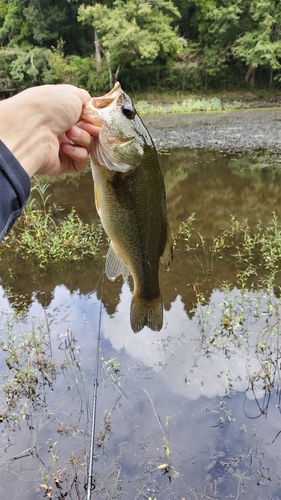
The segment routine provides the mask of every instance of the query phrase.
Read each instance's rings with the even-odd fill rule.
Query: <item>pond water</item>
[[[173,266],[169,274],[161,268],[161,288],[165,303],[164,326],[160,333],[146,329],[136,335],[130,330],[129,313],[132,287],[118,279],[112,284],[103,275],[105,248],[93,259],[80,264],[41,270],[34,263],[3,255],[0,270],[1,349],[0,353],[1,391],[0,425],[1,435],[0,458],[0,498],[12,500],[35,500],[43,498],[84,499],[90,439],[96,363],[99,353],[99,384],[97,388],[93,498],[178,500],[225,499],[281,499],[280,331],[281,304],[278,294],[268,289],[238,288],[233,267],[227,258],[211,261],[204,248],[194,256],[186,252],[183,243],[176,246]],[[178,149],[161,154],[161,162],[166,184],[169,213],[172,231],[175,235],[181,222],[195,212],[194,233],[200,243],[228,227],[233,214],[238,220],[246,216],[253,225],[260,219],[265,226],[274,212],[281,217],[281,173],[279,155],[260,151],[234,154],[200,150]],[[95,220],[91,174],[86,172],[77,182],[57,182],[52,185],[53,200],[69,209],[74,205],[84,220]],[[198,301],[198,290],[204,294],[204,301]],[[97,354],[99,324],[101,337]]]

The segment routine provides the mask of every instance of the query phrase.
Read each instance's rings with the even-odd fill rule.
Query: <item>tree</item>
[[[80,6],[78,13],[78,20],[85,24],[90,24],[96,31],[100,41],[102,53],[106,61],[109,73],[109,82],[111,87],[125,66],[135,70],[145,66],[160,62],[164,65],[168,58],[181,50],[184,44],[184,40],[178,36],[176,29],[172,27],[173,21],[179,19],[180,13],[171,0],[155,0],[149,3],[144,3],[139,0],[130,0],[126,2],[122,0],[115,0],[112,7],[99,4],[92,6]]]
[[[199,39],[203,50],[203,58],[202,65],[207,74],[213,76],[224,70],[229,62],[233,65],[240,61],[247,65],[246,80],[254,84],[255,68],[264,67],[272,71],[280,69],[281,47],[280,37],[281,21],[281,1],[275,0],[194,0],[198,10],[197,14],[198,20]]]
[[[23,41],[29,43],[30,41],[31,31],[29,26],[23,14],[24,6],[23,2],[20,0],[11,0],[5,5],[2,0],[1,1],[1,9],[2,25],[0,28],[0,40],[1,46],[17,45]]]
[[[10,1],[0,0],[0,45],[12,47],[36,46],[49,48],[56,46],[58,41],[62,38],[65,42],[64,49],[66,54],[88,55],[92,49],[94,43],[92,38],[91,29],[83,27],[77,20],[77,12],[82,0],[8,0]]]
[[[272,1],[251,0],[249,7],[249,12],[253,21],[252,25],[252,29],[247,32],[242,34],[236,41],[232,50],[233,54],[248,65],[248,70],[246,74],[246,81],[250,81],[252,87],[255,82],[255,69],[262,66],[270,69],[270,84],[272,80],[273,71],[281,69],[281,42],[280,38],[281,22],[281,5],[279,1]]]

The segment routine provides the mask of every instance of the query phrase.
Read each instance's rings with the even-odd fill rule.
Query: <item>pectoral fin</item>
[[[163,254],[161,257],[161,259],[166,268],[166,270],[170,270],[170,267],[173,261],[173,241],[170,230],[169,224],[167,222],[167,236],[166,243]]]
[[[124,281],[127,281],[129,274],[130,276],[130,271],[128,267],[119,256],[116,252],[113,247],[112,243],[111,241],[108,251],[106,259],[105,269],[106,275],[111,281],[114,281],[121,273],[123,276]]]
[[[135,207],[135,202],[133,196],[128,187],[125,181],[122,176],[119,172],[115,172],[114,176],[109,181],[112,186],[114,190],[115,195],[120,205],[127,210],[133,210]]]

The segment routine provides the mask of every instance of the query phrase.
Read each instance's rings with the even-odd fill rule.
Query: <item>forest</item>
[[[281,1],[277,0],[152,0],[145,2],[138,0],[107,0],[103,1],[59,0],[0,0],[0,96],[8,96],[31,86],[52,83],[69,83],[84,87],[93,94],[108,90],[118,79],[128,91],[140,91],[151,89],[194,92],[212,90],[216,91],[254,88],[278,89],[281,81]]]

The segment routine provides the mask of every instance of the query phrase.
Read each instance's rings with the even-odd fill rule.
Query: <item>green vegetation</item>
[[[257,409],[251,406],[251,418],[267,415],[269,399],[278,391],[280,358],[280,289],[276,284],[281,256],[281,224],[274,213],[268,224],[251,226],[246,219],[240,221],[231,216],[228,227],[209,240],[196,232],[196,219],[193,213],[180,227],[177,236],[177,245],[182,245],[191,261],[194,256],[199,260],[203,253],[207,281],[211,275],[209,269],[218,262],[228,261],[235,270],[238,287],[230,279],[228,283],[217,282],[217,289],[209,299],[202,283],[192,282],[195,302],[189,318],[192,322],[192,328],[182,324],[179,335],[174,334],[157,338],[157,350],[170,351],[170,356],[182,356],[182,349],[188,349],[189,357],[180,358],[182,366],[186,361],[186,372],[181,370],[182,382],[191,386],[201,373],[200,357],[216,366],[216,359],[230,359],[230,364],[218,364],[218,376],[225,392],[208,407],[212,427],[222,429],[230,425],[242,434],[238,409],[229,404],[239,381],[243,377],[243,387],[256,399]],[[76,355],[80,352],[81,344],[72,334],[70,329],[64,332],[63,321],[58,324],[57,311],[48,308],[44,322],[38,325],[24,323],[23,316],[10,316],[5,325],[1,325],[1,347],[5,362],[1,375],[3,394],[0,421],[9,438],[9,429],[22,428],[26,421],[31,435],[26,455],[34,461],[25,465],[34,471],[38,466],[39,476],[34,480],[37,489],[48,498],[64,498],[73,494],[82,499],[88,457],[89,421],[88,407],[89,403],[88,387]],[[182,477],[182,450],[178,461],[177,443],[170,438],[183,414],[163,412],[162,402],[143,386],[151,361],[131,363],[131,357],[124,361],[122,355],[115,357],[112,350],[108,356],[104,350],[100,375],[101,387],[111,395],[104,399],[109,409],[103,412],[104,418],[98,421],[99,431],[95,443],[109,458],[105,471],[100,451],[96,452],[95,485],[100,498],[117,498],[126,475],[121,458],[127,449],[127,442],[117,450],[111,448],[124,405],[120,403],[121,396],[126,396],[123,391],[125,376],[134,380],[133,392],[144,391],[145,399],[137,398],[138,405],[129,410],[134,423],[138,417],[143,420],[143,412],[139,413],[139,402],[146,406],[151,417],[148,433],[153,433],[153,438],[141,453],[140,474],[134,476],[139,495],[153,498],[148,481],[143,479],[143,468],[156,477],[166,476],[167,483]],[[48,217],[51,207],[47,184],[42,184],[32,191],[41,200],[43,217]],[[143,433],[135,433],[134,428],[124,432],[133,433],[134,448],[144,449]],[[50,389],[56,390],[56,385],[63,395],[57,406],[50,406]],[[241,371],[233,373],[233,361],[240,352]],[[76,399],[70,409],[67,402],[73,399],[73,388]],[[64,443],[70,441],[72,451],[69,457],[69,444],[64,450]],[[269,439],[273,442],[279,435],[278,430]],[[225,461],[224,470],[235,470]],[[184,344],[191,337],[194,347]],[[61,388],[68,371],[70,377]],[[81,355],[85,366],[85,356],[82,350]],[[233,427],[238,418],[239,426]],[[3,465],[10,465],[12,458]],[[248,463],[248,454],[243,460]],[[246,467],[241,458],[240,465]],[[49,437],[46,443],[46,429]],[[14,461],[21,457],[16,454]],[[47,453],[42,451],[47,445]],[[92,366],[90,355],[88,363]],[[164,364],[161,377],[165,372]]]
[[[184,243],[185,250],[199,261],[202,250],[208,257],[208,267],[204,261],[205,279],[192,284],[195,293],[194,312],[200,332],[200,350],[208,357],[213,353],[223,353],[227,358],[231,358],[231,353],[244,352],[252,352],[251,356],[255,361],[254,368],[247,367],[248,390],[257,399],[262,392],[264,399],[258,403],[259,415],[266,415],[270,396],[274,387],[278,387],[278,377],[281,354],[280,349],[280,324],[281,289],[280,282],[281,256],[281,224],[274,212],[267,226],[263,226],[259,223],[251,228],[246,219],[239,221],[233,215],[227,229],[221,231],[219,235],[210,239],[207,244],[199,234],[199,240],[194,228],[195,214],[180,225],[176,244]],[[232,278],[223,282],[216,280],[219,300],[210,299],[206,284],[212,280],[212,270],[217,265],[222,266],[226,260],[228,269],[233,268]],[[218,412],[218,426],[232,420],[231,414],[227,412],[224,404],[220,403]],[[227,396],[232,387],[231,373],[227,372],[225,395]],[[186,382],[190,379],[187,373]]]
[[[24,420],[29,418],[32,412],[32,408],[39,405],[38,396],[44,385],[52,386],[52,383],[57,373],[57,369],[51,357],[49,333],[48,324],[40,324],[37,328],[34,324],[30,329],[23,329],[19,335],[15,331],[20,318],[9,318],[5,327],[5,340],[2,340],[0,344],[2,350],[6,352],[6,364],[9,370],[4,380],[2,387],[3,392],[5,396],[5,403],[1,410],[0,422],[4,422],[11,424],[20,424],[20,420]]]
[[[180,224],[176,240],[178,244],[181,239],[183,239],[186,250],[195,254],[203,252],[205,259],[206,269],[210,270],[213,266],[215,260],[223,258],[228,260],[235,268],[237,284],[244,288],[251,278],[250,288],[253,284],[253,277],[256,277],[254,285],[261,288],[273,285],[275,277],[281,266],[281,225],[275,213],[272,214],[272,218],[264,228],[260,222],[253,228],[250,227],[247,218],[239,222],[234,215],[232,216],[229,227],[221,232],[218,236],[214,237],[208,242],[199,234],[197,235],[194,230],[193,224],[195,220],[194,212],[187,220]],[[233,286],[232,282],[227,286]],[[196,293],[199,297],[200,292]]]
[[[39,455],[43,452],[40,443],[41,432],[52,422],[48,430],[50,437],[54,429],[54,421],[57,425],[56,431],[57,439],[63,441],[64,436],[69,436],[74,440],[77,435],[76,431],[69,423],[69,416],[65,423],[56,418],[53,422],[51,409],[47,403],[47,394],[55,390],[58,377],[64,378],[69,374],[69,381],[73,380],[73,390],[81,397],[81,407],[85,405],[85,411],[89,403],[84,385],[84,381],[77,352],[76,341],[70,329],[59,337],[62,339],[59,349],[64,352],[66,358],[62,360],[53,355],[53,342],[51,328],[47,316],[42,320],[37,319],[30,324],[24,314],[6,313],[6,319],[2,315],[0,329],[0,347],[5,361],[0,374],[2,394],[1,402],[0,421],[2,425],[2,432],[7,438],[7,443],[11,442],[8,434],[14,434],[18,429],[22,435],[25,422],[30,435],[27,448],[14,456],[5,458],[1,463],[2,467],[18,459],[31,458],[38,468],[38,481],[37,490],[45,491],[44,498],[65,498],[74,488],[73,476],[84,485],[85,465],[87,460],[85,446],[73,451],[74,446],[68,460],[61,458],[61,449],[56,449],[57,441],[44,439],[44,443],[48,450],[49,461],[43,461]],[[66,391],[72,390],[69,384]],[[5,451],[11,445],[7,444]],[[66,494],[62,491],[67,489]]]
[[[233,216],[231,220],[230,228],[223,231],[221,235],[213,239],[212,251],[217,255],[221,255],[227,252],[231,257],[235,258],[236,265],[239,272],[243,271],[249,275],[253,273],[257,275],[259,270],[266,270],[272,273],[276,272],[279,268],[281,264],[281,226],[276,215],[277,214],[273,214],[272,219],[266,227],[262,227],[260,221],[254,230],[250,229],[247,219],[240,222]]]
[[[42,208],[36,208],[37,204],[36,200],[33,196],[27,205],[23,216],[13,229],[4,239],[1,247],[1,251],[10,250],[18,253],[25,259],[31,258],[36,259],[40,266],[45,267],[56,262],[78,261],[88,257],[94,256],[98,250],[101,241],[102,229],[100,224],[96,226],[84,223],[73,208],[69,214],[62,219],[57,220],[54,216],[52,212],[56,207],[50,203],[50,194],[47,194],[49,184],[45,184],[42,179],[36,178],[32,193],[36,192],[39,196]]]
[[[275,0],[155,0],[149,4],[134,0],[103,0],[97,3],[79,0],[39,0],[28,0],[24,3],[17,0],[0,0],[0,90],[5,96],[36,84],[65,82],[83,86],[93,94],[104,92],[118,79],[131,94],[150,88],[180,90],[186,92],[196,92],[200,90],[244,89],[258,86],[264,88],[277,88],[281,79],[281,3]]]
[[[140,115],[151,114],[178,113],[189,113],[201,111],[218,111],[235,109],[247,107],[247,104],[243,104],[242,102],[234,101],[230,103],[223,103],[220,98],[215,97],[215,98],[206,99],[204,98],[200,99],[196,98],[185,99],[180,102],[175,102],[163,105],[164,104],[149,103],[145,101],[136,101],[136,109]]]

